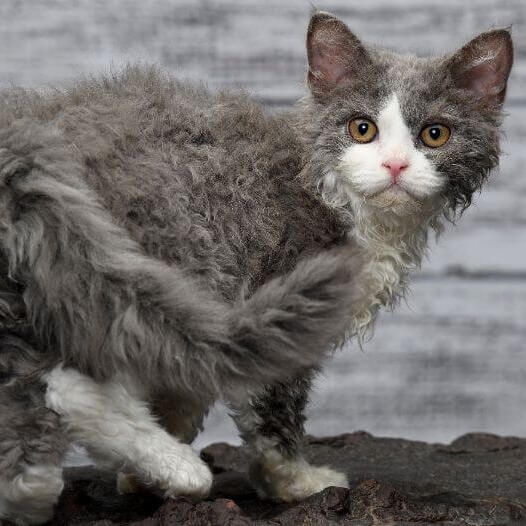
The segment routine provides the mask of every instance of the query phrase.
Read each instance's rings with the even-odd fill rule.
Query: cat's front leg
[[[246,403],[233,404],[233,417],[243,439],[254,452],[255,458],[250,468],[250,477],[259,492],[260,496],[286,502],[296,501],[318,492],[329,486],[348,487],[348,482],[345,474],[326,466],[316,466],[308,463],[302,456],[302,447],[304,439],[304,412],[308,399],[314,372],[312,371],[302,376],[299,376],[286,383],[281,383],[268,387],[265,392]]]

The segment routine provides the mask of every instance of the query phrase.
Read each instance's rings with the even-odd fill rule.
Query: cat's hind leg
[[[12,338],[6,343],[6,339],[2,338],[0,344],[0,525],[3,519],[12,521],[18,524],[43,524],[52,518],[55,506],[63,489],[62,464],[68,443],[57,414],[45,407],[43,386],[34,381],[25,381],[17,374],[21,371],[11,369],[14,361],[18,365],[24,353],[25,344]],[[10,351],[16,347],[17,358],[11,360]]]
[[[0,519],[6,519],[21,524],[42,524],[50,520],[63,488],[62,461],[65,450],[65,440],[60,430],[57,416],[45,408],[31,409],[24,409],[22,413],[12,413],[6,420],[7,412],[4,405],[1,410],[0,423]]]
[[[35,436],[30,438],[26,436],[22,437],[15,432],[10,438],[4,430],[0,431],[0,498],[0,519],[10,520],[19,524],[44,524],[52,518],[54,510],[64,487],[61,463],[53,461],[43,449],[53,449],[54,437],[39,434],[44,430],[39,429],[39,424],[44,424],[42,416],[33,414],[25,414],[25,418],[36,418],[37,422],[33,422],[30,427],[34,428]]]
[[[208,467],[189,445],[182,443],[162,428],[154,418],[148,406],[130,386],[129,382],[112,381],[99,383],[73,369],[57,367],[46,378],[48,386],[46,400],[48,407],[60,414],[73,439],[86,447],[92,456],[113,470],[136,474],[142,483],[163,491],[166,496],[186,495],[200,498],[208,495],[212,482],[212,475]]]
[[[346,475],[330,467],[312,465],[305,460],[301,451],[304,438],[304,412],[308,399],[313,372],[292,379],[288,382],[271,385],[260,395],[245,403],[235,405],[233,416],[242,438],[253,451],[255,458],[250,468],[250,478],[261,496],[285,502],[297,501],[331,486],[349,487]]]

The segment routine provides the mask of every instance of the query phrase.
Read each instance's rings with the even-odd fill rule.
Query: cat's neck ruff
[[[412,214],[399,214],[383,209],[379,210],[369,206],[367,202],[349,192],[346,206],[340,208],[340,212],[347,215],[347,221],[350,226],[348,236],[365,251],[367,261],[363,275],[363,285],[364,295],[360,306],[353,317],[351,336],[365,337],[372,329],[378,310],[382,307],[393,307],[406,291],[409,273],[419,269],[427,250],[430,231],[438,234],[442,229],[439,211],[436,204],[423,206]]]

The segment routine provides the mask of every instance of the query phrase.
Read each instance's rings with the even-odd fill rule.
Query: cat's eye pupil
[[[369,124],[365,122],[363,122],[358,125],[358,132],[363,136],[365,136],[367,133],[369,128]]]
[[[437,140],[439,139],[441,135],[441,131],[440,128],[436,127],[433,127],[429,129],[429,135],[433,140]]]

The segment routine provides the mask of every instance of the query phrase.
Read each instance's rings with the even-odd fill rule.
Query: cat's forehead
[[[410,54],[402,54],[388,50],[377,49],[369,51],[371,58],[381,77],[379,80],[392,87],[401,85],[408,81],[417,82],[423,86],[429,83],[429,76],[443,71],[443,59],[432,57],[420,57]]]
[[[402,114],[409,125],[420,125],[421,121],[442,113],[450,106],[449,94],[443,64],[443,60],[434,58],[422,58],[410,55],[402,55],[390,52],[377,52],[375,59],[377,69],[374,80],[376,84],[375,90],[380,96],[379,110],[386,106],[395,94],[398,100]]]
[[[377,117],[380,113],[396,96],[401,113],[409,126],[418,126],[432,115],[440,115],[449,106],[448,99],[448,93],[444,77],[443,61],[435,58],[422,58],[409,55],[401,55],[393,52],[376,50],[371,53],[375,66],[365,73],[358,85],[348,93],[348,102],[363,108],[371,117]]]

